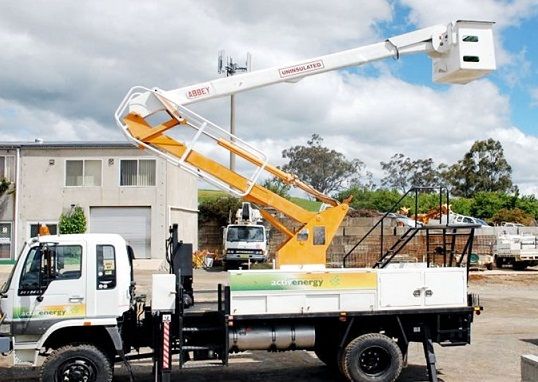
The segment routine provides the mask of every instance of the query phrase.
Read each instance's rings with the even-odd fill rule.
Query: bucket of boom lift
[[[438,38],[447,42],[450,48],[443,53],[432,55],[432,71],[433,81],[443,83],[456,84],[464,84],[484,76],[496,69],[493,35],[492,29],[493,23],[489,22],[467,21],[458,21],[453,24],[449,24],[446,34]],[[436,41],[431,42],[435,45]]]

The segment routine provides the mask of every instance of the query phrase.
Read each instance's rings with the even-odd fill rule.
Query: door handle
[[[72,296],[70,297],[69,298],[69,302],[80,302],[84,300],[84,297],[78,296]]]

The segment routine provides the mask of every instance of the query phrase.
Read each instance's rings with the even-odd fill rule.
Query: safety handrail
[[[442,186],[438,187],[413,187],[404,193],[398,201],[394,203],[375,225],[371,227],[368,231],[343,257],[343,267],[346,268],[346,260],[359,245],[379,226],[383,224],[384,219],[395,210],[406,197],[413,192],[415,193],[415,228],[417,228],[418,204],[418,195],[419,191],[434,190],[439,190],[439,210],[442,216],[441,210],[443,198],[443,192],[446,192],[447,214],[446,225],[448,226],[450,219],[450,208],[449,191],[446,186]],[[380,259],[383,255],[383,238],[384,234],[382,229],[381,232]]]

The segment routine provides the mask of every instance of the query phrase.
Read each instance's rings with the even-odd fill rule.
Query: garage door
[[[90,232],[95,233],[116,233],[122,235],[134,251],[136,258],[151,258],[151,207],[90,207]]]

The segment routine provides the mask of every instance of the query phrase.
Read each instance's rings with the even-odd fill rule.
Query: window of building
[[[39,228],[42,224],[46,225],[51,235],[56,235],[58,232],[58,224],[55,222],[39,222],[35,223],[31,223],[29,224],[30,230],[29,228],[30,236],[28,237],[35,237],[37,236],[39,232]]]
[[[96,186],[101,186],[101,160],[66,160],[65,185],[69,187],[79,187],[83,186],[87,187]]]
[[[9,222],[0,223],[0,259],[9,259],[11,256],[11,246],[12,236],[11,238],[12,230],[12,224]]]
[[[0,156],[0,179],[4,178],[11,182],[15,180],[15,157],[13,156]]]
[[[131,160],[120,160],[120,186],[156,186],[156,161],[153,159],[135,159]]]
[[[116,270],[115,251],[114,246],[110,245],[97,245],[96,248],[97,283],[96,285],[97,289],[113,289],[116,285]]]

